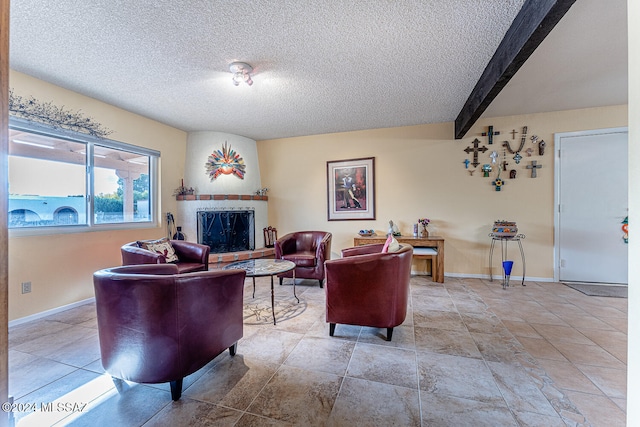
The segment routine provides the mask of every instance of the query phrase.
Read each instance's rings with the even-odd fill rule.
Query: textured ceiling
[[[21,0],[11,2],[10,65],[13,69],[187,131],[211,130],[236,134],[258,140],[356,130],[454,121],[524,0],[381,0],[359,1],[318,0],[249,1],[99,0]],[[578,0],[527,63],[487,110],[485,117],[626,103],[626,0]],[[228,63],[244,60],[255,68],[253,86],[232,86]]]

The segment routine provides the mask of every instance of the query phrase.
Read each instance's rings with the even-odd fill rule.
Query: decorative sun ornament
[[[222,147],[222,150],[216,150],[208,157],[208,161],[204,164],[211,181],[213,181],[222,174],[227,175],[231,174],[235,175],[241,179],[244,179],[245,170],[246,166],[242,157],[241,157],[234,150],[227,146],[227,140]]]

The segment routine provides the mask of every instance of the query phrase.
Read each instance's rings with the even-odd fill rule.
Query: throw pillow
[[[389,234],[387,239],[383,247],[381,252],[383,253],[387,253],[389,248],[389,246],[394,239],[392,235],[393,234]]]
[[[166,262],[170,263],[178,261],[178,258],[172,245],[167,237],[161,239],[149,241],[136,241],[139,247],[150,251],[158,253],[164,256],[166,260]]]
[[[400,246],[398,241],[394,238],[392,236],[392,240],[390,244],[389,243],[388,252],[391,253],[396,252],[400,250]]]

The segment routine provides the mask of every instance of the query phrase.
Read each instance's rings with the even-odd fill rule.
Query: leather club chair
[[[276,259],[283,259],[291,261],[296,264],[295,273],[295,278],[317,279],[322,289],[325,277],[324,262],[330,258],[331,244],[332,233],[321,231],[298,231],[286,235],[276,240],[274,246]],[[293,270],[278,275],[281,286],[285,277],[289,278],[293,277]]]
[[[413,248],[409,245],[401,245],[399,251],[391,253],[382,253],[383,244],[372,244],[343,249],[341,259],[330,260],[325,263],[326,275],[326,322],[330,324],[330,336],[334,335],[336,324],[343,324],[383,328],[387,329],[387,341],[391,341],[394,327],[403,323],[406,318]]]
[[[237,343],[243,335],[243,295],[245,274],[244,270],[221,270],[178,274],[178,267],[172,264],[115,267],[95,272],[93,276],[96,301],[97,318],[102,364],[106,372],[114,378],[114,382],[120,391],[123,380],[139,383],[170,383],[172,399],[177,401],[181,395],[183,378],[200,369],[228,348],[231,356],[235,355]]]
[[[198,271],[207,271],[208,267],[210,248],[209,246],[181,240],[170,240],[171,244],[175,251],[179,261],[173,263],[178,266],[178,272],[182,273]],[[157,264],[162,264],[167,263],[166,259],[162,254],[138,247],[137,241],[125,244],[121,247],[122,261],[124,265]]]

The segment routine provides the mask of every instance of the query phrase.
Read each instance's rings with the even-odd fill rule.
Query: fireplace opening
[[[207,245],[211,248],[210,253],[222,253],[255,250],[255,222],[253,210],[206,210],[208,211],[197,211],[197,225],[198,243]]]

